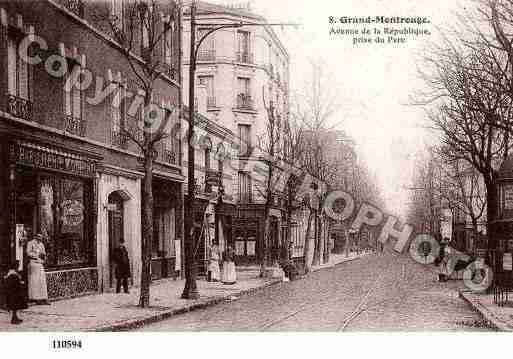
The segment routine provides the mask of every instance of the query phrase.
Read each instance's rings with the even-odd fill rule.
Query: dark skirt
[[[28,304],[27,291],[24,285],[14,276],[10,276],[5,279],[6,303],[6,308],[9,310],[19,310],[28,308]]]

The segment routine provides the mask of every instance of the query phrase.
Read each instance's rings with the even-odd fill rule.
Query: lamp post
[[[245,26],[296,26],[299,24],[283,23],[245,23],[243,22],[219,24],[211,23],[202,24],[196,22],[197,0],[192,0],[190,10],[190,46],[189,69],[189,84],[188,117],[188,189],[187,200],[185,204],[184,240],[185,262],[185,286],[181,297],[184,299],[195,299],[199,298],[196,281],[197,268],[195,261],[195,240],[193,224],[195,193],[195,152],[192,143],[194,136],[195,88],[195,75],[198,51],[204,40],[210,35],[218,30],[230,28],[239,28]],[[199,39],[196,39],[196,30],[198,26],[209,28]]]

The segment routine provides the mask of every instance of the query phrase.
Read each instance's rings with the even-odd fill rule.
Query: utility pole
[[[190,39],[189,84],[188,130],[188,198],[185,204],[185,230],[184,228],[185,270],[186,281],[182,296],[183,299],[195,299],[199,298],[199,293],[197,289],[196,278],[197,267],[195,257],[194,209],[195,189],[195,152],[192,143],[194,136],[195,79],[195,73],[196,59],[195,55],[196,31],[196,0],[193,0],[191,4],[190,27]]]

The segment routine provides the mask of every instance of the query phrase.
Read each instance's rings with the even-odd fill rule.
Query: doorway
[[[124,230],[123,207],[124,200],[118,192],[112,192],[108,198],[108,225],[109,247],[109,284],[110,288],[113,288],[115,284],[115,267],[112,262],[112,254],[114,250],[119,244],[122,239],[124,239]]]

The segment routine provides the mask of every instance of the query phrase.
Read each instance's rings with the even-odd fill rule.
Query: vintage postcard
[[[324,338],[348,339],[346,332],[357,333],[357,342],[366,333],[455,333],[513,331],[513,0],[318,0],[202,0],[0,0],[0,271],[0,347],[14,345],[9,338],[14,334],[44,336],[42,351],[78,353],[114,332],[128,332],[161,343],[186,332],[187,352],[197,344],[196,332],[225,333],[217,343],[230,348],[231,334],[294,333],[300,343],[305,333],[323,332]],[[89,332],[105,333],[91,339]],[[137,345],[125,338],[123,346]]]

